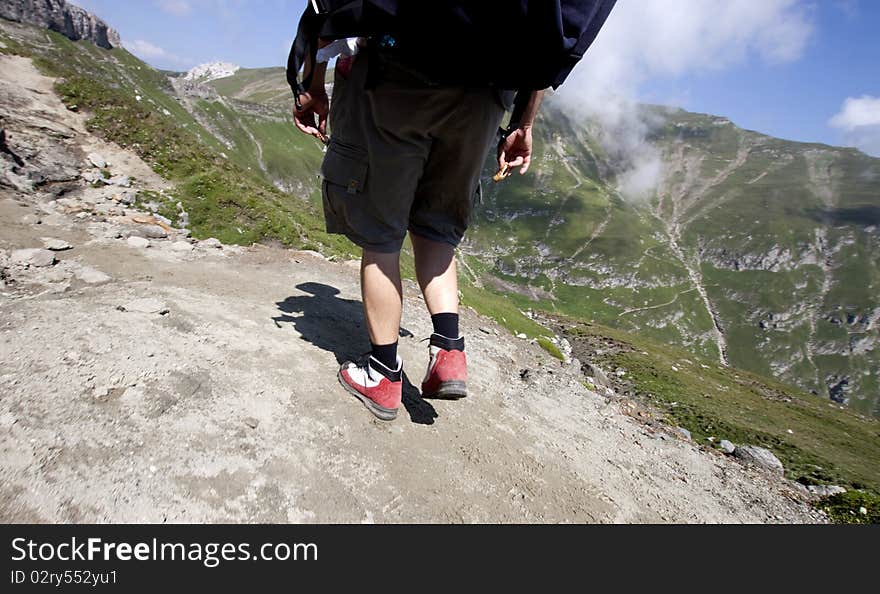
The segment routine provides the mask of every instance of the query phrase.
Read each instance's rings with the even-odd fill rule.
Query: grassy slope
[[[866,491],[868,498],[856,497],[859,501],[869,501],[873,513],[879,513],[880,475],[880,422],[769,379],[745,371],[721,367],[714,359],[704,359],[680,348],[661,345],[644,337],[594,324],[586,324],[563,318],[562,323],[578,355],[596,362],[617,379],[617,370],[623,371],[620,390],[630,390],[658,410],[666,422],[688,428],[697,443],[710,446],[726,439],[738,444],[751,444],[770,448],[783,462],[788,478],[807,484],[838,484]],[[847,507],[845,520],[865,519],[851,517]]]
[[[687,152],[696,156],[723,155],[729,160],[744,143],[756,144],[742,166],[721,183],[711,189],[689,211],[683,242],[691,252],[703,254],[703,272],[711,299],[718,309],[728,336],[731,363],[767,375],[771,375],[826,396],[829,378],[849,376],[853,408],[868,414],[880,414],[880,351],[850,353],[851,342],[867,335],[878,338],[880,329],[868,330],[865,320],[880,304],[880,237],[870,229],[880,220],[880,161],[849,149],[783,141],[714,122],[716,118],[680,112],[672,116],[677,128],[668,127],[660,143],[681,139],[683,126],[692,133],[686,138]],[[769,254],[773,250],[790,252],[795,258],[812,257],[812,262],[783,266],[778,270],[737,270],[710,260],[719,254],[742,259]],[[818,262],[827,257],[833,268],[827,280],[830,290],[822,299],[823,271]],[[804,345],[811,339],[820,351],[838,351],[810,358]],[[778,325],[759,326],[771,316],[791,317]],[[817,237],[824,232],[829,247],[824,255],[819,249]],[[704,165],[703,178],[711,177],[718,170],[711,163]],[[811,337],[809,317],[818,318],[816,335]],[[832,318],[842,323],[829,324],[823,320]],[[858,321],[847,325],[848,316]]]

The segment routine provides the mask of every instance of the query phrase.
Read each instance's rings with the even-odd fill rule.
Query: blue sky
[[[633,100],[676,105],[694,111],[727,116],[740,126],[788,139],[857,146],[880,157],[880,0],[618,0],[618,6],[566,92],[576,97],[580,89],[609,88]],[[247,67],[283,65],[305,0],[78,0],[78,4],[90,10],[118,29],[128,48],[156,67],[184,70],[207,61],[226,60]]]

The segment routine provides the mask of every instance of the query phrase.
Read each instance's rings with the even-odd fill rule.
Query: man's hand
[[[300,102],[303,109],[297,109],[295,105],[292,112],[295,125],[303,133],[316,137],[323,143],[327,142],[326,132],[329,110],[329,100],[326,92],[311,90],[300,95]]]
[[[499,170],[503,170],[506,166],[511,168],[516,167],[521,167],[519,173],[524,175],[528,170],[530,165],[532,150],[532,127],[530,125],[513,128],[499,144],[497,153]]]

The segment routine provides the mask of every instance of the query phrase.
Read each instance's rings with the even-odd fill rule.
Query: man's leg
[[[415,258],[416,274],[432,319],[434,331],[430,339],[429,350],[430,358],[426,375],[422,385],[423,396],[430,397],[459,398],[466,396],[467,363],[464,351],[464,339],[459,333],[457,272],[453,246],[448,243],[434,241],[410,232]]]
[[[343,363],[337,376],[347,391],[361,400],[368,409],[380,419],[391,420],[395,418],[402,398],[402,366],[397,354],[397,345],[402,307],[402,292],[399,265],[399,252],[385,253],[363,249],[361,265],[361,287],[366,321],[372,346],[371,355],[361,362],[347,361]]]
[[[453,246],[444,242],[433,241],[410,232],[410,237],[414,251],[416,275],[428,309],[431,315],[446,313],[458,314],[458,293],[457,272]]]
[[[399,252],[385,253],[364,249],[361,262],[361,289],[366,321],[374,357],[389,368],[396,369],[397,346],[402,310],[402,291],[399,264]]]

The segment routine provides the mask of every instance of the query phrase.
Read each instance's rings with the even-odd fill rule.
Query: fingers
[[[524,158],[521,156],[517,156],[515,159],[507,163],[511,167],[518,167],[524,164]]]
[[[314,126],[314,114],[310,111],[303,111],[301,112],[296,112],[294,116],[294,123],[298,130],[299,130],[305,134],[312,136],[318,139],[322,142],[326,143],[326,117],[319,125],[320,129]]]
[[[498,151],[498,156],[497,160],[499,169],[500,170],[504,168],[506,164],[506,153],[503,145],[500,145]]]
[[[520,175],[524,175],[528,170],[530,166],[531,159],[529,155],[528,155],[523,158],[523,164],[520,170]]]
[[[322,142],[326,142],[327,138],[326,134],[328,118],[327,114],[319,114],[319,120],[318,131],[320,135],[320,139]]]

